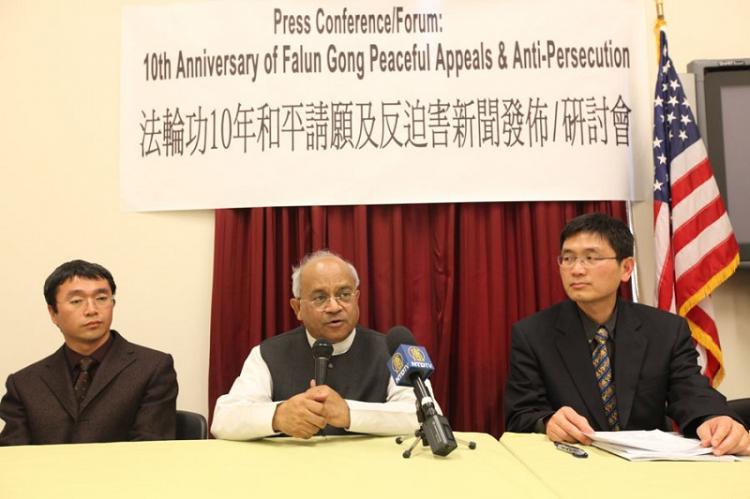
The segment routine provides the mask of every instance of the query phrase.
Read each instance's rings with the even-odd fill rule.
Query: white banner
[[[121,81],[121,193],[125,210],[157,210],[235,207],[536,200],[642,199],[649,193],[635,189],[639,175],[650,176],[651,86],[648,73],[648,58],[653,58],[643,0],[536,0],[421,2],[262,1],[218,2],[157,6],[128,6],[123,9]]]

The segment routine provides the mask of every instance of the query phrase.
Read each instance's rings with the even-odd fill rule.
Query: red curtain
[[[559,249],[559,232],[568,220],[584,212],[601,211],[626,220],[625,204],[620,202],[529,202],[521,203],[487,203],[270,208],[220,210],[216,211],[214,281],[212,309],[209,380],[209,406],[212,412],[216,398],[229,390],[251,348],[267,338],[298,325],[288,302],[291,296],[291,267],[308,252],[326,247],[353,262],[361,278],[360,323],[384,333],[395,325],[405,325],[427,349],[436,367],[432,380],[437,398],[455,430],[488,432],[498,437],[504,429],[503,398],[510,342],[510,327],[514,322],[564,298],[555,259]]]

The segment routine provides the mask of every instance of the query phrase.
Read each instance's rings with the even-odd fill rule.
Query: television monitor
[[[740,248],[740,258],[743,267],[750,268],[750,58],[740,59],[694,60],[688,64],[688,72],[695,74],[696,106],[698,125],[701,131],[721,194],[724,199]]]

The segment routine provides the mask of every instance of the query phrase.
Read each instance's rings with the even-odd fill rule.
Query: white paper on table
[[[708,461],[733,461],[737,459],[733,456],[713,456],[711,447],[703,447],[698,439],[687,438],[677,434],[664,432],[659,430],[641,431],[595,432],[590,436],[592,440],[592,445],[629,460],[634,461],[661,460]]]

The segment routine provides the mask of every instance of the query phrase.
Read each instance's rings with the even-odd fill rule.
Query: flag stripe
[[[674,297],[674,274],[673,261],[671,249],[671,243],[668,236],[669,232],[669,210],[667,204],[656,201],[655,204],[655,235],[657,256],[656,260],[657,264],[657,307],[674,312],[676,308]]]
[[[689,145],[679,154],[675,154],[670,165],[671,178],[673,184],[678,181],[697,165],[706,159],[707,153],[703,142],[699,140]]]
[[[676,277],[678,281],[682,278],[684,274],[692,270],[701,262],[715,260],[710,253],[713,251],[720,251],[721,246],[730,241],[734,241],[731,230],[731,226],[727,215],[725,212],[720,218],[710,225],[704,228],[690,241],[681,248],[679,252],[675,252],[675,267]],[[720,270],[726,264],[726,260],[721,259],[715,269]],[[726,253],[719,253],[722,255],[731,256]]]
[[[693,218],[686,222],[674,232],[672,242],[674,245],[674,251],[678,252],[688,245],[692,239],[698,237],[703,227],[709,226],[717,222],[726,212],[720,198],[717,197],[702,210],[696,214]],[[731,232],[731,225],[728,230]]]
[[[655,234],[657,254],[657,276],[661,276],[664,272],[664,268],[671,253],[671,242],[668,236],[669,232],[669,209],[664,203],[658,202],[655,205],[655,213],[654,217],[655,223]]]
[[[704,208],[713,201],[720,198],[717,185],[715,181],[712,179],[694,188],[691,193],[686,196],[679,205],[673,205],[672,212],[672,223],[674,228],[678,228],[687,222],[696,215],[696,213]]]
[[[707,156],[684,175],[679,178],[672,181],[671,189],[672,191],[672,204],[676,207],[699,186],[703,186],[713,177],[710,164]],[[707,185],[712,185],[709,182]],[[718,191],[715,193],[718,195]]]

